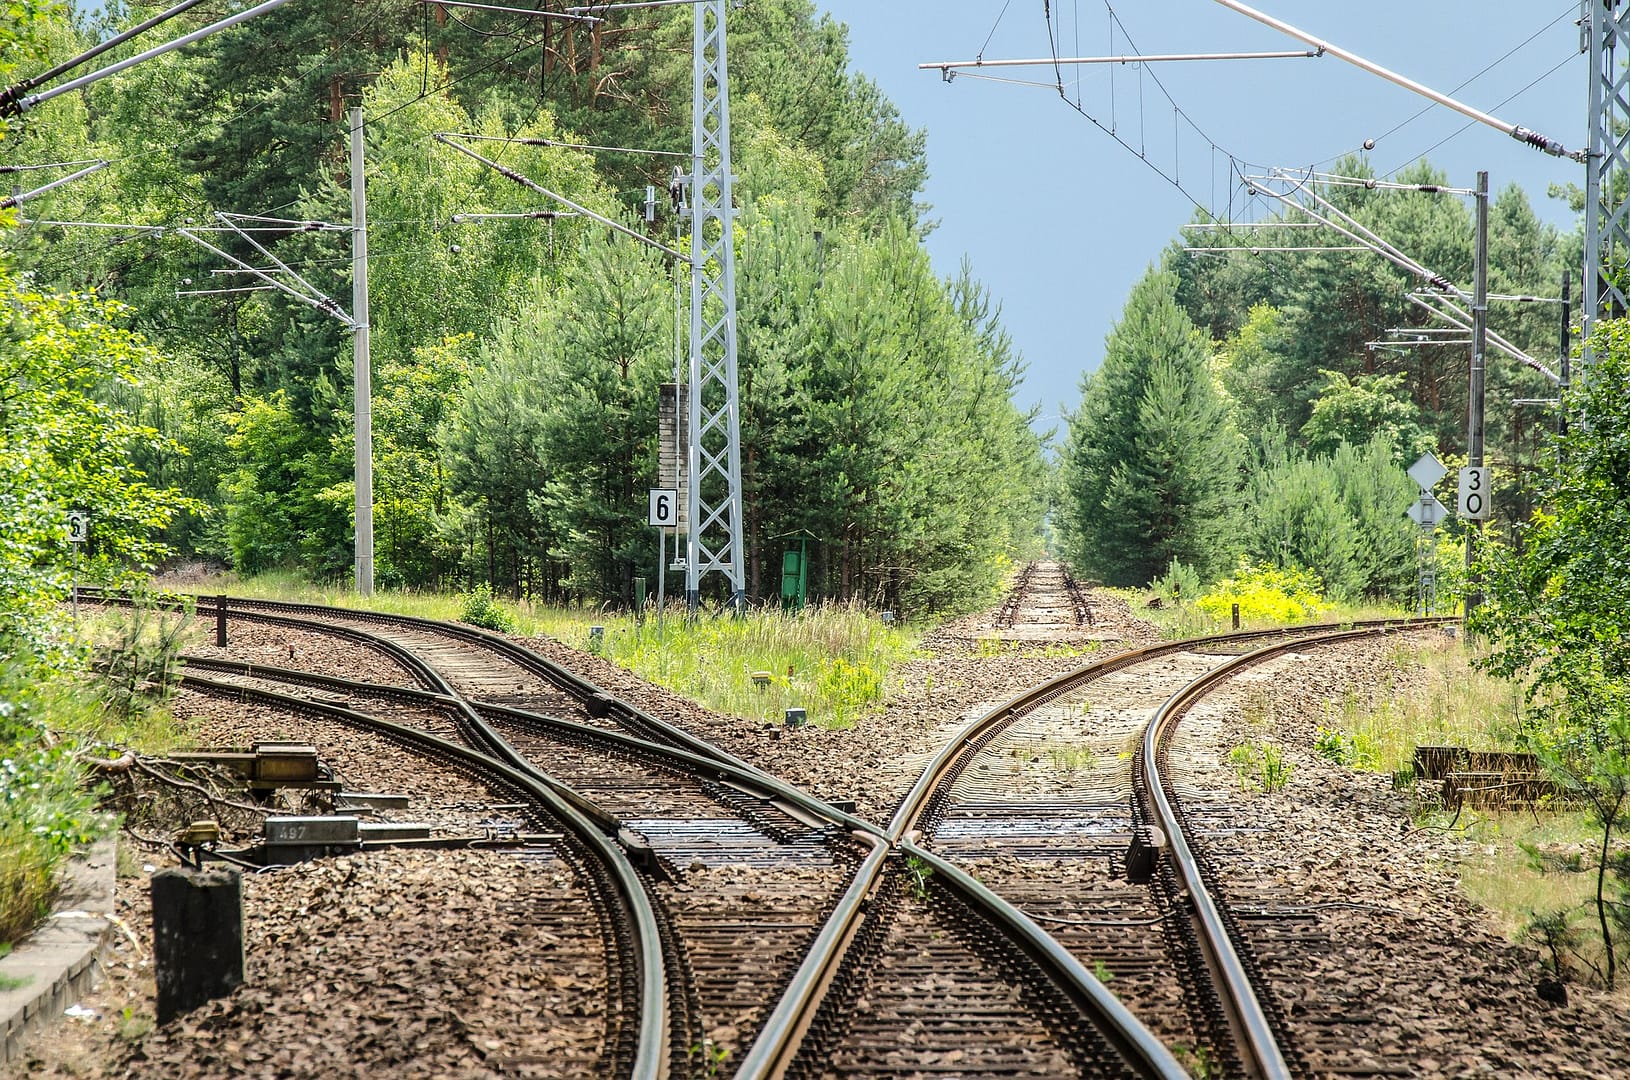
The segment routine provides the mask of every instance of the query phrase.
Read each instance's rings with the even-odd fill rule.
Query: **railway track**
[[[687,733],[611,699],[519,646],[482,636],[415,620],[402,627],[389,620],[350,618],[351,613],[239,609],[233,604],[228,621],[330,634],[376,652],[395,678],[391,685],[210,657],[189,657],[190,682],[226,694],[237,692],[278,698],[280,684],[331,708],[339,701],[406,715],[424,732],[462,742],[520,768],[613,842],[637,868],[662,937],[667,1010],[656,1023],[670,1035],[662,1053],[671,1075],[703,1075],[737,1047],[734,1032],[750,1032],[788,978],[864,849],[849,834],[867,825],[728,756]],[[515,700],[536,706],[543,695],[516,676],[516,671],[548,677],[551,686],[570,688],[575,720],[517,708]],[[501,676],[483,678],[475,671],[484,651]],[[468,693],[497,687],[499,701],[481,700]],[[612,967],[607,986],[629,981]],[[628,938],[626,926],[610,937]]]
[[[597,922],[608,970],[603,1006],[605,1023],[600,1042],[600,1062],[609,1074],[644,1078],[664,1075],[672,1046],[668,1037],[667,978],[659,920],[638,872],[624,852],[604,834],[602,823],[583,813],[534,770],[518,767],[456,741],[337,704],[321,702],[261,687],[187,674],[182,685],[186,690],[258,707],[262,723],[266,713],[297,717],[370,735],[441,770],[453,772],[498,794],[505,803],[520,806],[532,830],[558,834],[553,850],[571,866]],[[539,851],[522,853],[536,859]]]
[[[1171,1076],[1216,1069],[1227,1075],[1288,1076],[1296,1073],[1279,1048],[1284,1026],[1267,1017],[1247,944],[1210,894],[1184,837],[1164,770],[1175,722],[1192,700],[1239,665],[1262,663],[1282,649],[1394,629],[1390,622],[1347,632],[1251,633],[1132,650],[1048,683],[988,713],[942,751],[904,800],[887,833],[898,860],[870,859],[849,894],[871,902],[841,906],[822,938],[737,1076],[984,1075],[1012,1070],[1039,1074]],[[1149,738],[1151,770],[1143,776],[1141,747]],[[1291,640],[1253,649],[1268,636]]]
[[[1055,636],[1061,629],[1078,629],[1094,626],[1094,614],[1088,595],[1063,563],[1052,562],[1030,562],[1020,569],[1010,590],[996,611],[993,624],[997,631],[1006,631],[1016,638]]]
[[[1207,899],[1215,871],[1185,868],[1180,820],[1167,816],[1140,767],[1168,761],[1182,683],[1193,696],[1242,651],[1253,665],[1269,658],[1252,648],[1278,631],[1135,649],[1039,687],[983,717],[935,759],[886,828],[860,821],[783,784],[502,639],[462,627],[281,604],[230,603],[228,618],[310,628],[374,648],[402,674],[392,687],[215,660],[194,666],[238,667],[243,680],[283,681],[357,699],[392,699],[424,725],[512,755],[523,768],[548,763],[547,786],[631,854],[647,893],[659,897],[667,993],[678,1005],[664,1021],[667,1066],[677,1075],[711,1075],[724,1060],[739,1061],[737,1076],[1005,1075],[1180,1076],[1193,1069],[1266,1076],[1305,1074],[1306,1060],[1278,1049],[1284,1026],[1256,993],[1255,947],[1283,948],[1299,926],[1262,896],[1240,916]],[[564,703],[571,719],[522,707]],[[1219,907],[1218,930],[1201,917],[1207,905]],[[1167,791],[1176,815],[1185,799]]]

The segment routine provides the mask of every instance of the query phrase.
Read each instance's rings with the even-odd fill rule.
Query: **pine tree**
[[[541,500],[555,540],[550,555],[571,568],[566,586],[599,602],[632,603],[634,574],[655,568],[655,537],[644,521],[645,491],[656,480],[658,387],[669,369],[673,318],[665,279],[648,250],[620,238],[612,243],[590,242],[577,278],[558,303],[541,389],[547,405],[538,448],[546,479]]]
[[[1120,321],[1108,337],[1102,367],[1084,380],[1082,407],[1070,417],[1070,434],[1063,467],[1066,504],[1062,509],[1074,561],[1082,570],[1115,585],[1144,585],[1176,558],[1206,574],[1229,562],[1232,515],[1238,483],[1239,445],[1224,403],[1212,379],[1206,342],[1174,300],[1175,275],[1151,270],[1133,289]]]

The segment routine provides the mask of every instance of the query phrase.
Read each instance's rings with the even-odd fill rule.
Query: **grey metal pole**
[[[371,412],[370,312],[369,308],[366,197],[364,166],[363,112],[360,108],[349,109],[351,189],[353,217],[353,300],[355,456],[354,498],[355,512],[355,577],[358,594],[365,597],[373,595],[374,580],[373,496]]]
[[[693,44],[693,130],[691,191],[692,265],[689,414],[686,602],[692,616],[698,610],[701,581],[716,569],[729,577],[731,606],[738,615],[744,612],[744,584],[735,275],[733,181],[730,142],[725,0],[700,0],[695,5]]]
[[[1604,83],[1611,83],[1614,73],[1612,40],[1606,35],[1612,31],[1613,17],[1602,0],[1590,0],[1590,10],[1581,24],[1589,57],[1588,115],[1590,130],[1585,176],[1584,225],[1584,257],[1581,308],[1583,337],[1587,342],[1610,289],[1604,284],[1601,262],[1605,237],[1611,234],[1603,229],[1602,176],[1611,176],[1614,135],[1611,131],[1611,112],[1604,110]],[[1604,59],[1608,66],[1608,76],[1604,78]]]
[[[1473,306],[1473,338],[1469,385],[1468,424],[1468,466],[1479,469],[1484,462],[1485,398],[1485,349],[1487,340],[1488,246],[1488,173],[1480,170],[1477,174],[1475,198],[1475,253]],[[1482,528],[1482,520],[1467,520],[1466,544],[1467,587],[1465,597],[1465,614],[1468,619],[1482,600],[1480,576],[1475,571],[1478,543]]]
[[[1560,378],[1558,389],[1558,433],[1565,436],[1568,430],[1567,399],[1571,377],[1571,273],[1565,270],[1562,276],[1560,341],[1561,339]],[[1589,298],[1588,281],[1585,287],[1585,300]]]

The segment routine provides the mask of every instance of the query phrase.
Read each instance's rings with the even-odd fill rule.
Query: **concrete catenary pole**
[[[355,579],[358,594],[365,597],[373,594],[374,578],[373,508],[371,410],[370,314],[369,309],[366,198],[364,166],[363,111],[357,108],[349,110],[353,253],[353,329],[355,465],[354,488],[355,510]]]
[[[1485,396],[1485,350],[1487,337],[1488,283],[1488,173],[1480,170],[1477,174],[1475,198],[1475,248],[1472,343],[1468,401],[1468,466],[1479,470],[1484,464]],[[1467,520],[1466,547],[1467,583],[1465,598],[1465,614],[1469,618],[1482,599],[1480,575],[1475,570],[1478,543],[1483,523],[1479,520]]]

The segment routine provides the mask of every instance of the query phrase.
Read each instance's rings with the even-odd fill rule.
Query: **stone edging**
[[[96,978],[96,966],[109,937],[114,900],[116,840],[112,835],[94,843],[88,851],[70,861],[55,912],[43,925],[0,960],[0,979],[22,982],[19,988],[0,991],[0,1065],[20,1057],[26,1036],[58,1019],[63,1011],[92,989]]]

